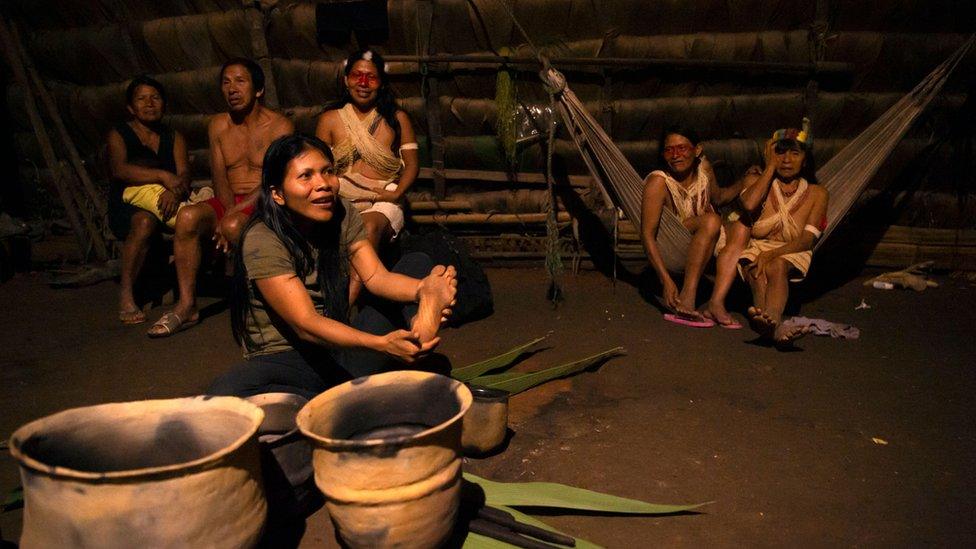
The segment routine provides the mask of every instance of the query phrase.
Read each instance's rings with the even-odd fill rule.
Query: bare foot
[[[702,314],[695,309],[695,295],[687,296],[683,292],[679,294],[678,307],[677,305],[675,312],[680,316],[698,319],[703,319]]]
[[[809,333],[808,327],[797,324],[793,319],[787,319],[776,326],[773,334],[774,344],[779,348],[787,348],[793,345],[792,343]]]
[[[735,324],[735,320],[725,308],[723,304],[715,303],[709,300],[702,314],[707,318],[709,318],[722,325],[730,325]]]
[[[753,306],[749,308],[747,312],[751,328],[764,338],[771,339],[777,327],[777,322],[773,319],[761,309]]]
[[[411,329],[418,337],[421,344],[426,343],[435,338],[440,327],[445,309],[449,309],[455,300],[457,283],[455,270],[451,267],[445,269],[438,266],[423,280],[419,293],[419,306],[418,311],[412,322]]]

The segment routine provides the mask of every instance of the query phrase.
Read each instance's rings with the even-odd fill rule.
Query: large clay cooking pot
[[[473,400],[466,385],[448,377],[418,371],[397,371],[360,378],[340,385],[316,397],[298,413],[297,423],[302,432],[314,441],[313,460],[316,484],[325,496],[328,510],[343,542],[352,547],[436,547],[450,536],[456,520],[460,494],[461,470],[460,450],[462,418]]]
[[[256,433],[264,414],[259,407],[234,397],[197,397],[108,404],[67,410],[26,424],[11,435],[10,452],[19,461],[25,500],[22,548],[76,547],[248,547],[256,544],[262,531],[266,514]]]

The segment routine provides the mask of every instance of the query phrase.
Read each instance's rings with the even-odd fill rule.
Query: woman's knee
[[[717,235],[721,228],[721,217],[715,213],[706,213],[701,216],[700,225],[700,229],[709,235]]]
[[[206,210],[213,211],[207,204],[195,204],[186,206],[181,208],[176,215],[175,228],[177,234],[183,234],[198,231],[201,224],[206,218],[208,213]]]
[[[773,260],[766,266],[767,276],[772,278],[785,280],[791,267],[790,263],[784,259],[780,258],[777,258]]]
[[[158,222],[156,217],[148,212],[144,211],[134,213],[131,219],[129,238],[138,241],[146,240],[152,235],[156,228]]]

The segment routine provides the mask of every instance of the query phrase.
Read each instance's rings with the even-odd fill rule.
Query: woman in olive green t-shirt
[[[327,146],[317,138],[296,134],[273,141],[264,158],[261,193],[255,215],[242,234],[232,297],[232,324],[235,337],[243,347],[246,360],[213,383],[209,393],[245,396],[267,392],[290,392],[310,397],[341,381],[394,367],[398,363],[411,364],[432,350],[440,342],[435,332],[453,304],[457,283],[454,267],[434,266],[425,254],[408,254],[391,270],[386,269],[366,238],[361,217],[354,206],[338,197],[339,184],[332,167],[332,156]],[[373,298],[403,304],[395,314],[387,313],[392,307],[366,305],[350,320],[348,297],[349,265],[354,269]]]

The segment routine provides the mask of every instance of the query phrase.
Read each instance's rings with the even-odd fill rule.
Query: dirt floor
[[[533,369],[569,361],[621,344],[628,354],[605,363],[600,369],[534,389],[511,399],[511,426],[516,433],[504,454],[465,463],[468,470],[501,481],[551,480],[659,503],[713,502],[697,514],[656,517],[573,515],[542,517],[560,529],[609,547],[672,546],[976,546],[974,393],[973,356],[976,285],[940,276],[941,288],[920,293],[862,288],[863,276],[802,306],[802,314],[856,324],[863,332],[859,341],[804,338],[799,352],[783,353],[753,344],[749,330],[691,329],[670,324],[628,283],[613,284],[593,270],[565,278],[566,301],[556,309],[545,300],[546,278],[539,269],[488,269],[497,304],[493,317],[446,332],[441,349],[458,367],[551,332],[550,340],[517,368]],[[116,284],[109,282],[75,290],[52,290],[39,273],[19,275],[0,286],[0,436],[6,437],[22,423],[65,408],[104,402],[193,395],[241,357],[230,336],[228,314],[213,297],[202,300],[214,313],[198,327],[165,340],[148,340],[143,326],[121,326],[115,319]],[[334,544],[327,516],[322,510],[311,518],[303,546]],[[6,451],[0,453],[0,487],[5,493],[19,484],[16,465]],[[20,534],[21,510],[0,515],[3,539],[16,540]],[[863,298],[872,308],[854,310]],[[149,314],[153,320],[164,311],[158,307]]]

